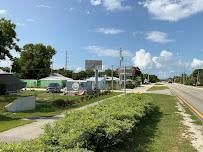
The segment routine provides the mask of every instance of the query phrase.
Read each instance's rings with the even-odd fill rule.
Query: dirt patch
[[[201,125],[194,124],[193,121],[190,116],[192,115],[187,114],[185,110],[182,105],[178,102],[177,105],[177,109],[178,107],[179,112],[183,117],[183,122],[182,120],[183,126],[184,124],[187,128],[185,132],[184,131],[183,136],[186,138],[190,138],[191,140],[191,142],[195,149],[199,152],[203,152],[203,126]]]

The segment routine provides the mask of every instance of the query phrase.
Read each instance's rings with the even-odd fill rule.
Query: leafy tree
[[[106,69],[105,71],[101,72],[99,72],[99,76],[106,76],[104,75],[111,77],[112,75],[112,70],[110,69]],[[114,70],[113,72],[113,76],[116,77],[118,76],[117,73],[118,72]]]
[[[197,84],[202,86],[203,84],[203,69],[195,69],[191,75],[191,76],[194,80],[196,84],[197,82]]]
[[[149,82],[151,83],[155,83],[159,81],[159,78],[155,75],[149,75]],[[142,81],[145,81],[143,80],[148,79],[148,74],[143,74],[142,77]]]
[[[1,18],[0,21],[0,60],[4,60],[7,57],[11,59],[14,57],[11,54],[11,50],[13,50],[13,49],[19,52],[20,50],[19,46],[15,43],[20,40],[17,37],[16,30],[15,32],[16,25],[14,24],[9,20],[7,20],[3,18]]]
[[[86,71],[86,76],[89,77],[91,77],[95,75],[94,71],[92,70],[86,70],[85,73]]]
[[[5,72],[10,72],[10,68],[8,67],[0,67],[0,69],[4,71]]]
[[[53,56],[56,52],[55,49],[51,46],[46,46],[42,44],[28,44],[23,47],[23,48],[19,59],[14,58],[13,69],[14,72],[19,72],[22,78],[31,79],[39,79],[45,77],[49,75],[51,71],[51,67],[50,69],[52,62],[51,60]]]

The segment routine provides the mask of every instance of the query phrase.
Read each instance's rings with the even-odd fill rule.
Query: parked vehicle
[[[47,92],[56,93],[60,93],[61,92],[61,88],[59,84],[57,83],[50,83],[47,88]]]
[[[168,83],[172,84],[173,83],[172,80],[168,80]]]

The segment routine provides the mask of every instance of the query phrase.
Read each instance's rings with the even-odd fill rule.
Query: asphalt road
[[[200,113],[199,114],[200,118],[203,120],[203,118],[201,118],[202,115],[203,117],[203,89],[194,87],[193,86],[189,86],[178,84],[168,84],[168,85],[176,95],[177,95],[183,99],[193,107],[195,109],[193,110],[195,113],[195,110]]]

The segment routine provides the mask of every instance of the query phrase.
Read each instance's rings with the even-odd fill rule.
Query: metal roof
[[[74,80],[70,78],[69,78],[57,73],[54,73],[50,74],[50,76],[45,78],[39,79],[42,80]]]

